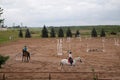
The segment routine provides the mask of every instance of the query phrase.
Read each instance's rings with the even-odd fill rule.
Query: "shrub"
[[[31,38],[31,34],[29,30],[30,29],[26,29],[25,38]]]
[[[20,28],[19,33],[19,37],[23,38],[22,28],[21,30]]]
[[[117,35],[117,33],[112,31],[110,34],[113,35]]]
[[[105,37],[106,35],[104,29],[102,29],[100,35],[100,37]]]
[[[93,28],[91,34],[92,37],[97,37],[97,33],[95,28]]]
[[[78,29],[75,34],[75,37],[80,37],[80,33]]]
[[[5,63],[9,58],[9,56],[4,56],[0,55],[0,69],[4,63],[5,65]]]
[[[58,33],[58,37],[64,37],[64,33],[62,28],[60,26]]]
[[[68,37],[72,37],[72,33],[70,29],[69,27],[66,33],[67,38]]]
[[[42,31],[42,37],[44,38],[48,38],[48,31],[45,25],[44,24]]]
[[[55,31],[53,27],[51,28],[50,37],[54,38],[52,37],[57,37],[55,35]]]

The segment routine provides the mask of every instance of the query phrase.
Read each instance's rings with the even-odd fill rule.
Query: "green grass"
[[[0,31],[0,44],[10,41],[12,41],[8,39],[10,38],[8,37],[13,36],[13,40],[16,40],[18,37],[18,32],[15,30],[9,30],[5,31]]]
[[[72,32],[72,33],[76,33],[76,30],[79,30],[82,37],[90,36],[91,34],[91,30],[92,32],[93,27],[95,28],[99,36],[102,28],[103,28],[105,32],[107,37],[120,37],[120,26],[113,26],[115,25],[111,26],[106,25],[108,26],[106,26],[102,25],[104,26],[62,26],[63,32],[64,30],[64,34],[66,37],[66,32],[68,28],[69,27],[71,27],[70,28]],[[9,41],[9,36],[13,36],[14,37],[12,41],[19,39],[18,36],[19,32],[19,28],[11,28],[6,31],[0,31],[0,44],[5,43],[11,41],[10,39]],[[42,27],[37,27],[39,28],[29,28],[30,32],[31,32],[32,38],[41,38],[41,35]],[[54,27],[56,34],[57,36],[59,28],[59,27]],[[26,28],[21,29],[23,30],[23,34],[25,37],[25,34]],[[113,35],[109,34],[112,32],[116,32],[117,34],[118,35]],[[49,33],[50,33],[51,27],[47,27]]]

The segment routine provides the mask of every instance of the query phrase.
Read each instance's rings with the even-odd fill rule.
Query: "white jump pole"
[[[79,39],[81,41],[82,41],[80,36]]]
[[[105,42],[105,38],[102,38],[102,42]]]
[[[86,52],[89,52],[88,44],[86,44]]]
[[[115,43],[114,44],[114,45],[119,46],[119,39],[114,38]]]
[[[103,41],[103,50],[101,51],[105,52],[104,46],[105,48],[104,43]]]
[[[57,42],[58,42],[57,45],[57,55],[63,55],[62,52],[62,39],[58,39]]]
[[[71,38],[69,36],[67,39],[68,45],[68,49],[71,50],[71,46],[70,41],[71,43]]]
[[[115,42],[114,45],[117,45],[117,42],[115,37],[114,40]]]
[[[116,45],[119,46],[119,39],[116,40]]]

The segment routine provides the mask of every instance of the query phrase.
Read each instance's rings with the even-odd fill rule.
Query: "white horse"
[[[69,60],[67,59],[62,59],[60,62],[60,64],[61,66],[66,65],[71,65],[71,63],[67,61]],[[72,65],[75,66],[76,62],[77,61],[82,62],[81,58],[80,57],[76,57],[78,58],[73,59],[73,61]]]

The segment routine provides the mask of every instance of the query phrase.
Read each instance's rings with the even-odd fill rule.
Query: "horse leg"
[[[28,57],[27,55],[27,62],[29,62]]]
[[[25,62],[27,62],[27,55],[25,58]]]
[[[60,62],[61,70],[63,70],[63,64],[64,63]]]
[[[22,56],[22,62],[24,62],[24,56]]]
[[[82,60],[80,59],[81,64],[82,62]]]
[[[30,53],[28,56],[28,63],[30,59]]]
[[[27,62],[29,62],[29,56],[27,56]]]

